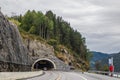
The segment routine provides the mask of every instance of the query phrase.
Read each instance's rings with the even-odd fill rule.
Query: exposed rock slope
[[[6,68],[10,68],[12,64],[12,68],[16,65],[14,64],[19,65],[30,65],[30,61],[31,61],[30,57],[28,56],[28,52],[26,47],[24,46],[19,32],[16,26],[10,22],[5,18],[1,12],[0,13],[0,63],[1,61],[0,65],[1,63],[0,68],[4,69],[3,68],[4,65],[6,69],[4,70],[0,70],[3,71],[10,70]],[[5,64],[5,65],[2,63],[3,61]]]
[[[56,65],[56,69],[61,70],[68,70],[71,68],[69,66],[62,61],[57,58],[54,53],[54,48],[51,46],[45,43],[41,42],[38,40],[24,39],[26,40],[24,40],[27,47],[29,51],[29,53],[31,57],[33,60],[33,61],[37,61],[35,60],[44,58],[52,60],[55,64]]]

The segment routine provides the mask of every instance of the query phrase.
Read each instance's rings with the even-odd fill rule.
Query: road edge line
[[[87,80],[89,80],[84,77],[79,75],[82,79]]]
[[[15,80],[24,80],[37,77],[44,75],[45,73],[46,72],[42,71],[42,74],[39,74],[35,76],[23,78],[19,78]]]
[[[59,74],[57,78],[54,80],[60,80],[61,79],[61,75]]]

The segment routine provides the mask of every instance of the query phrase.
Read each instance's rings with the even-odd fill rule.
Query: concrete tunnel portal
[[[56,69],[56,65],[55,64],[52,60],[44,58],[43,59],[39,59],[34,62],[32,66],[32,70],[51,70]]]

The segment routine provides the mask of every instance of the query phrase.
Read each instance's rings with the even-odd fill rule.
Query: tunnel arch
[[[42,59],[38,59],[32,64],[32,68],[30,69],[35,70],[39,69],[42,70],[51,70],[56,69],[56,65],[55,64],[52,60],[45,58],[40,58]]]

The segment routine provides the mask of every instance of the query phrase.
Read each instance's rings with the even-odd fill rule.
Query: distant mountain
[[[95,62],[98,61],[105,60],[103,59],[109,58],[110,55],[105,53],[93,51],[90,52],[94,55],[93,56],[90,62],[90,66],[93,70],[95,67]],[[106,60],[105,61],[106,63]]]
[[[120,52],[118,53],[109,54],[100,52],[92,51],[90,52],[94,55],[93,56],[90,62],[91,69],[94,69],[95,67],[95,63],[96,61],[100,61],[102,65],[107,64],[108,64],[108,59],[111,57],[113,57],[113,63],[115,68],[115,72],[120,72]]]
[[[120,72],[120,53],[112,53],[114,54],[109,54],[109,57],[102,60],[101,59],[102,64],[108,64],[108,59],[111,57],[113,57],[113,61],[114,69],[115,72]]]
[[[115,72],[120,72],[120,52],[118,53],[110,54],[110,57],[113,57],[113,63],[115,68]]]

